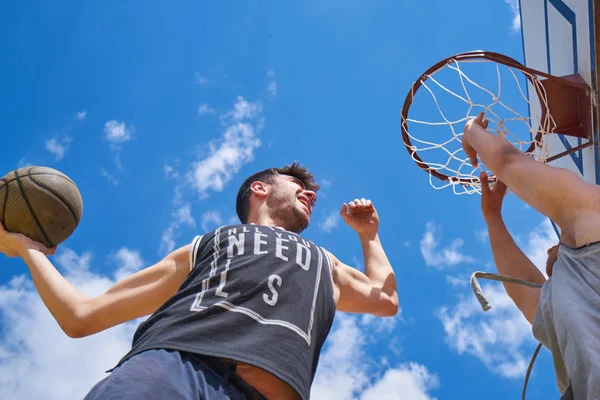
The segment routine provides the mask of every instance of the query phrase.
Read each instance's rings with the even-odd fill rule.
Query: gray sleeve
[[[551,348],[548,331],[547,324],[551,318],[547,311],[547,307],[545,307],[548,297],[548,293],[549,293],[547,285],[551,282],[547,281],[542,288],[540,292],[540,296],[536,310],[534,316],[532,326],[532,333],[535,338],[547,348]]]

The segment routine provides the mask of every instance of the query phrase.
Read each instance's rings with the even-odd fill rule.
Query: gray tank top
[[[574,249],[560,244],[558,258],[554,266],[552,275],[542,287],[539,301],[534,318],[532,330],[535,338],[551,351],[558,387],[562,395],[561,399],[600,399],[600,241]]]

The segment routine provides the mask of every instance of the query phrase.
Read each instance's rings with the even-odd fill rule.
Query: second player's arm
[[[190,271],[189,256],[190,244],[175,251],[156,264],[119,281],[100,296],[91,298],[83,294],[64,278],[44,254],[36,250],[27,248],[23,250],[21,256],[29,268],[35,286],[44,303],[65,333],[70,337],[79,338],[99,332],[114,326],[152,313],[174,294]]]
[[[517,149],[510,143],[504,139],[487,131],[479,124],[482,123],[482,114],[469,123],[465,129],[465,139],[486,166],[520,198],[539,212],[556,222],[561,228],[563,235],[561,239],[567,244],[574,247],[600,239],[600,191],[596,185],[588,184],[574,173],[566,169],[553,167],[535,160]]]
[[[485,217],[488,228],[489,238],[496,267],[499,273],[524,280],[533,283],[543,284],[546,278],[520,249],[517,245],[508,231],[500,214],[494,214]],[[503,282],[506,292],[523,314],[531,324],[538,304],[541,289]]]

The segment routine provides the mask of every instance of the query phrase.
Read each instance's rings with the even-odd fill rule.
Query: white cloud
[[[25,167],[26,166],[33,165],[35,164],[31,162],[26,158],[28,157],[23,157],[18,160],[16,167],[19,168]]]
[[[52,400],[83,398],[92,386],[107,375],[104,371],[114,366],[123,355],[130,349],[133,332],[137,324],[132,322],[109,329],[92,336],[75,340],[66,336],[41,301],[30,279],[22,275],[0,287],[0,316],[3,328],[0,338],[0,399],[26,400],[40,398]],[[79,255],[64,247],[55,258],[56,263],[65,271],[65,277],[83,293],[89,296],[99,295],[115,283],[114,279],[90,273],[91,253]]]
[[[161,242],[159,250],[159,253],[163,255],[170,253],[176,248],[176,240],[179,236],[179,231],[183,224],[193,228],[196,226],[195,221],[192,216],[191,211],[191,206],[188,202],[176,208],[172,215],[172,220],[171,222],[161,236]]]
[[[424,235],[420,242],[420,247],[421,253],[427,265],[436,268],[443,268],[449,266],[453,266],[462,263],[472,262],[473,260],[470,256],[464,255],[460,251],[464,243],[463,239],[454,239],[449,246],[442,249],[438,249],[438,238],[437,236],[440,232],[440,228],[432,220],[426,224],[426,230]]]
[[[198,108],[198,114],[201,115],[210,114],[214,114],[215,112],[215,110],[207,105],[208,104],[201,104]]]
[[[56,255],[56,263],[65,270],[65,274],[80,280],[86,279],[90,276],[89,269],[92,255],[90,252],[86,252],[81,255],[79,255],[72,250],[67,248],[65,248]]]
[[[483,243],[487,243],[489,240],[489,234],[487,229],[483,229],[479,231],[477,231],[475,232],[475,236],[479,242]]]
[[[482,284],[482,289],[492,308],[484,313],[469,287],[469,296],[467,300],[463,299],[452,307],[443,307],[438,312],[438,318],[442,321],[449,346],[460,354],[469,354],[478,358],[491,370],[505,377],[514,378],[522,378],[526,370],[531,353],[535,346],[535,340],[532,335],[530,325],[499,283]],[[549,221],[545,219],[527,235],[527,240],[520,245],[524,252],[541,271],[545,274],[546,250],[559,241]],[[469,278],[465,276],[459,280],[457,277],[447,277],[448,282],[455,287],[466,285]],[[493,268],[492,264],[485,268]]]
[[[135,129],[133,125],[127,127],[124,122],[119,123],[118,121],[114,120],[106,121],[104,128],[105,138],[110,144],[111,148],[115,153],[115,163],[119,170],[123,170],[120,158],[120,152],[123,144],[132,139]]]
[[[319,223],[319,228],[323,231],[327,233],[329,233],[335,228],[339,225],[340,218],[339,211],[333,210],[325,219],[325,220]]]
[[[180,159],[176,159],[171,163],[165,162],[164,167],[164,172],[166,180],[172,180],[176,182],[174,192],[174,196],[172,200],[172,204],[179,205],[183,203],[183,190],[185,186],[180,179],[181,175],[179,171]]]
[[[204,232],[208,232],[212,228],[216,228],[222,224],[222,219],[220,213],[217,211],[207,211],[202,215],[201,220],[201,226]]]
[[[509,5],[510,8],[513,15],[513,18],[511,27],[511,31],[514,32],[519,32],[521,28],[521,20],[520,15],[519,0],[505,0],[505,3]]]
[[[124,122],[119,123],[119,122],[115,120],[111,120],[106,122],[104,128],[105,138],[113,145],[118,145],[126,142],[132,139],[132,134],[134,130],[133,126],[129,127],[128,128]]]
[[[119,184],[118,180],[115,179],[105,168],[101,168],[100,172],[103,177],[107,179],[107,181],[116,186]]]
[[[532,336],[530,325],[499,284],[483,284],[482,289],[486,297],[492,306],[491,310],[484,313],[474,296],[462,300],[452,307],[442,307],[438,312],[438,317],[442,322],[449,346],[459,354],[469,354],[475,356],[491,370],[505,377],[512,378],[522,378],[528,365],[527,352],[532,351],[535,346],[535,341]]]
[[[321,179],[319,182],[320,186],[323,188],[327,188],[331,186],[333,184],[332,181],[331,181],[327,179]]]
[[[397,399],[424,400],[434,400],[427,392],[439,386],[439,379],[434,375],[430,373],[425,366],[414,363],[408,363],[396,368],[386,371],[385,375],[362,393],[361,400]]]
[[[164,169],[165,177],[168,179],[178,180],[179,178],[179,173],[176,168],[177,167],[169,164],[164,164]],[[178,165],[178,160],[176,160],[176,161]]]
[[[222,191],[225,186],[240,169],[244,165],[254,160],[254,151],[262,144],[256,135],[262,127],[262,107],[260,103],[251,103],[246,101],[241,97],[237,97],[234,108],[221,117],[224,128],[224,132],[222,137],[209,143],[209,156],[193,163],[188,174],[188,181],[201,198],[207,198],[209,190]]]
[[[191,163],[184,174],[178,173],[179,160],[175,160],[175,164],[165,164],[164,168],[165,176],[176,181],[174,192],[173,204],[179,206],[179,210],[190,209],[189,203],[187,199],[188,189],[192,190],[201,198],[207,198],[210,191],[222,191],[242,166],[253,161],[254,157],[254,151],[262,144],[256,134],[263,128],[262,104],[249,102],[238,95],[232,109],[220,116],[220,120],[223,127],[223,133],[221,137],[208,143],[206,154],[198,160]],[[183,219],[181,212],[175,211],[173,219],[162,234],[159,253],[164,254],[174,250],[182,223],[193,227],[191,216]],[[224,219],[217,213],[203,215],[202,220],[203,228],[207,228],[212,224],[221,224]],[[233,217],[228,220],[238,223],[237,219]]]
[[[161,242],[159,250],[159,254],[165,255],[171,252],[175,249],[176,244],[175,237],[175,231],[177,224],[172,222],[165,230],[161,236]]]
[[[270,94],[272,98],[275,98],[277,95],[277,85],[276,81],[270,81],[267,86],[266,91]]]
[[[469,283],[469,281],[470,277],[466,276],[446,276],[446,280],[453,288],[466,287]]]
[[[87,115],[87,111],[83,110],[85,111],[78,112],[76,115],[76,118],[79,120],[83,120],[85,119]]]
[[[130,250],[125,247],[121,247],[112,257],[113,261],[117,264],[117,269],[114,275],[116,280],[120,280],[141,270],[144,266],[144,262],[139,251]]]
[[[311,392],[311,397],[318,400],[333,399],[345,400],[354,398],[354,393],[362,391],[369,384],[369,377],[361,362],[365,356],[364,351],[365,337],[362,333],[356,318],[348,315],[338,313],[332,330],[326,342]]]
[[[182,223],[191,227],[195,227],[195,221],[192,216],[191,213],[191,206],[188,204],[183,205],[185,206],[180,207],[175,211],[174,215],[176,219],[179,223]]]
[[[267,73],[268,77],[272,79],[268,83],[266,90],[270,95],[273,100],[277,95],[278,89],[277,84],[275,80],[276,72],[270,69]]]
[[[199,73],[195,73],[195,77],[194,79],[196,84],[203,86],[204,86],[208,85],[209,81],[206,77],[201,76]]]
[[[377,398],[401,398],[387,395],[378,397],[386,389],[390,393],[403,393],[402,398],[425,400],[432,399],[428,392],[438,386],[438,379],[423,366],[413,363],[405,364],[390,368],[386,360],[374,360],[369,358],[369,354],[366,350],[366,338],[371,336],[373,322],[378,320],[366,318],[361,321],[360,317],[342,313],[338,313],[332,330],[324,347],[311,392],[311,398],[318,400],[352,400],[356,399],[369,400]],[[373,366],[379,364],[383,367],[375,371]],[[387,338],[386,334],[381,334],[381,338]]]
[[[398,312],[395,316],[391,317],[387,317],[383,318],[374,316],[369,314],[362,314],[360,318],[361,325],[365,326],[369,326],[370,333],[383,333],[390,334],[394,329],[400,321],[403,321],[402,314],[402,309],[399,307]],[[371,339],[375,339],[372,336]]]
[[[56,161],[62,160],[68,151],[70,143],[73,140],[69,137],[64,137],[59,140],[55,138],[49,139],[51,140],[46,141],[45,146],[46,150],[55,156]]]
[[[242,96],[238,96],[234,105],[233,109],[221,116],[222,119],[226,121],[228,120],[230,121],[225,123],[226,128],[232,124],[235,124],[247,119],[248,120],[253,120],[259,117],[262,113],[262,105],[258,102],[253,103],[245,101]],[[227,135],[227,132],[224,133]]]
[[[544,219],[541,224],[537,226],[528,234],[526,243],[524,246],[524,252],[528,257],[545,276],[545,272],[547,257],[547,250],[551,247],[557,244],[559,240],[549,220],[548,219]]]

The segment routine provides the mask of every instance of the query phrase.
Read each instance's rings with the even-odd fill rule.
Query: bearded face
[[[312,205],[317,196],[314,192],[306,190],[301,181],[293,177],[281,175],[276,177],[270,187],[270,192],[266,200],[266,205],[268,206],[271,217],[279,221],[285,229],[292,232],[299,233],[308,227],[312,210]]]

